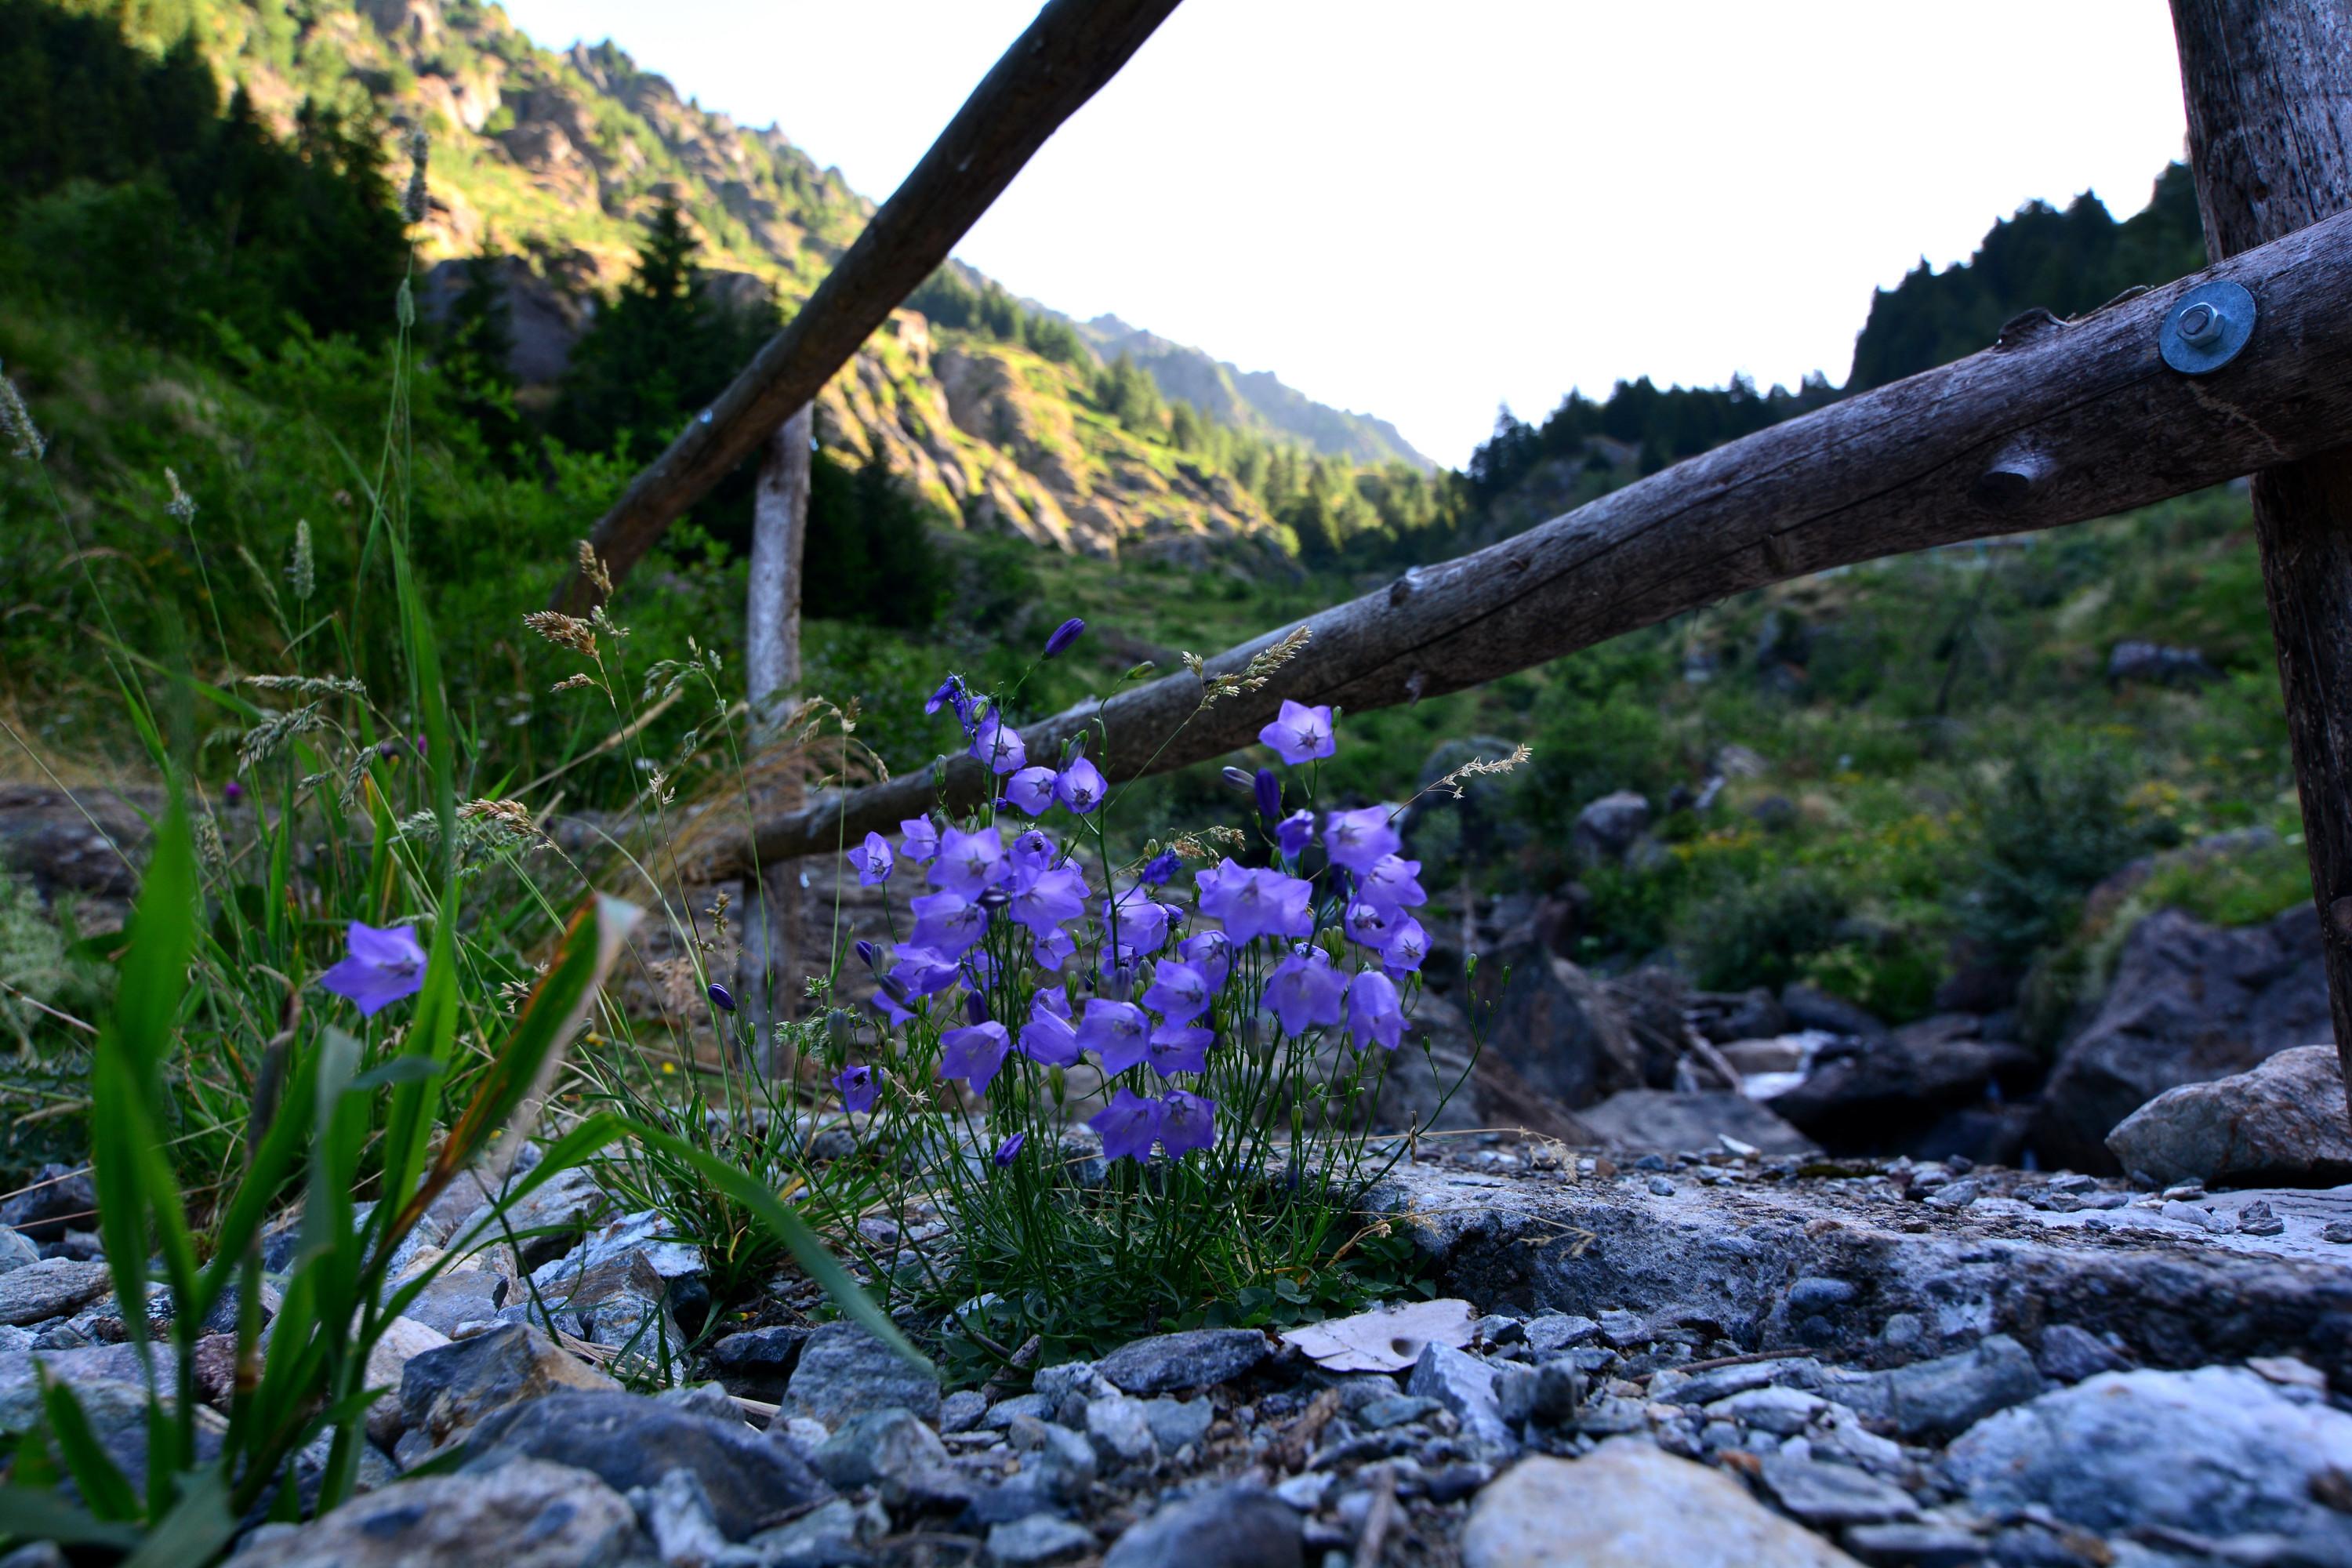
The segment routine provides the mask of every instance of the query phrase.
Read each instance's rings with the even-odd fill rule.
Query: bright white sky
[[[1940,266],[1966,257],[1991,221],[2025,201],[2096,190],[2119,217],[2137,209],[2186,130],[2166,0],[1979,0],[1961,7],[1895,0],[1187,0],[1114,81],[1053,138],[957,253],[1011,289],[1081,319],[1103,311],[1286,381],[1320,400],[1387,416],[1431,458],[1458,465],[1490,428],[1497,402],[1538,418],[1572,385],[1601,395],[1620,376],[1717,384],[1741,369],[1765,386],[1820,369],[1842,382],[1874,286],[1891,286],[1923,256]],[[877,201],[887,195],[1037,6],[1028,0],[504,0],[512,18],[545,46],[609,37],[706,106],[784,132]]]

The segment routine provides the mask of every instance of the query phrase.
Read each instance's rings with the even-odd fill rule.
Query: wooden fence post
[[[798,704],[793,693],[801,678],[801,629],[807,516],[813,464],[813,405],[806,404],[779,426],[762,450],[756,489],[746,614],[746,669],[750,731],[754,747],[766,749],[788,730]],[[752,1060],[762,1070],[770,1070],[774,1058],[772,1026],[793,1014],[789,976],[806,933],[798,864],[759,867],[744,918],[745,942],[743,987],[760,1042]],[[775,810],[797,810],[804,804],[802,782],[796,772],[784,776],[766,797]]]
[[[2210,258],[2220,260],[2352,208],[2352,0],[2171,0],[2189,131],[2189,149]],[[2336,1039],[2352,1096],[2352,451],[2338,450],[2263,469],[2252,479],[2253,515],[2273,625],[2315,900],[2321,922]]]

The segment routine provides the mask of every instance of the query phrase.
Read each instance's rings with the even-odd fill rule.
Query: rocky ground
[[[762,1565],[1097,1563],[1120,1568],[1277,1564],[2352,1564],[2352,1189],[2139,1191],[2122,1181],[1897,1162],[1843,1166],[1741,1148],[1633,1158],[1498,1138],[1426,1144],[1372,1198],[1416,1238],[1439,1300],[1387,1321],[1276,1336],[1243,1329],[1165,1335],[982,1389],[941,1390],[852,1326],[780,1312],[761,1327],[712,1337],[693,1369],[710,1381],[642,1395],[614,1379],[644,1373],[645,1332],[695,1321],[698,1262],[578,1178],[551,1184],[529,1219],[553,1227],[530,1258],[488,1257],[443,1279],[379,1358],[388,1396],[370,1423],[372,1480],[445,1457],[457,1468],[363,1496],[308,1526],[261,1526],[240,1547],[241,1568],[444,1563]],[[10,1204],[0,1266],[0,1430],[26,1429],[36,1363],[79,1386],[118,1455],[137,1458],[136,1374],[68,1178]],[[522,1302],[525,1268],[555,1313],[551,1338]],[[63,1561],[31,1548],[6,1568]]]

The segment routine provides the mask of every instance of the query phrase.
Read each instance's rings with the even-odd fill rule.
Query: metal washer
[[[2159,350],[2164,362],[2176,371],[2193,375],[2209,374],[2227,364],[2240,353],[2252,335],[2258,312],[2250,291],[2235,282],[2215,279],[2197,286],[2179,298],[2168,314],[2159,331]],[[2192,311],[2210,323],[2203,333],[2193,336]]]

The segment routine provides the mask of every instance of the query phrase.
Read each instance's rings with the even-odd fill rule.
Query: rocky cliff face
[[[595,298],[629,274],[641,224],[664,200],[678,202],[721,283],[772,291],[788,305],[804,297],[861,229],[875,206],[772,128],[753,131],[699,106],[608,42],[556,52],[536,47],[495,7],[463,0],[324,0],[289,14],[251,0],[223,0],[198,21],[199,37],[225,79],[247,91],[265,116],[289,128],[305,100],[379,120],[399,178],[410,128],[432,137],[428,215],[418,233],[428,263],[427,309],[458,286],[451,263],[488,247],[512,255],[499,275],[517,330],[516,372],[526,383],[554,379]],[[1281,532],[1262,504],[1224,475],[1129,433],[1094,410],[1087,374],[981,336],[940,331],[917,313],[899,311],[822,395],[819,438],[849,461],[878,460],[950,523],[1009,531],[1045,547],[1105,557],[1135,551],[1204,563],[1222,549],[1259,556],[1280,550]],[[1318,405],[1268,375],[1244,376],[1193,350],[1150,339],[1168,392],[1235,425],[1369,460],[1423,460],[1384,423]]]

